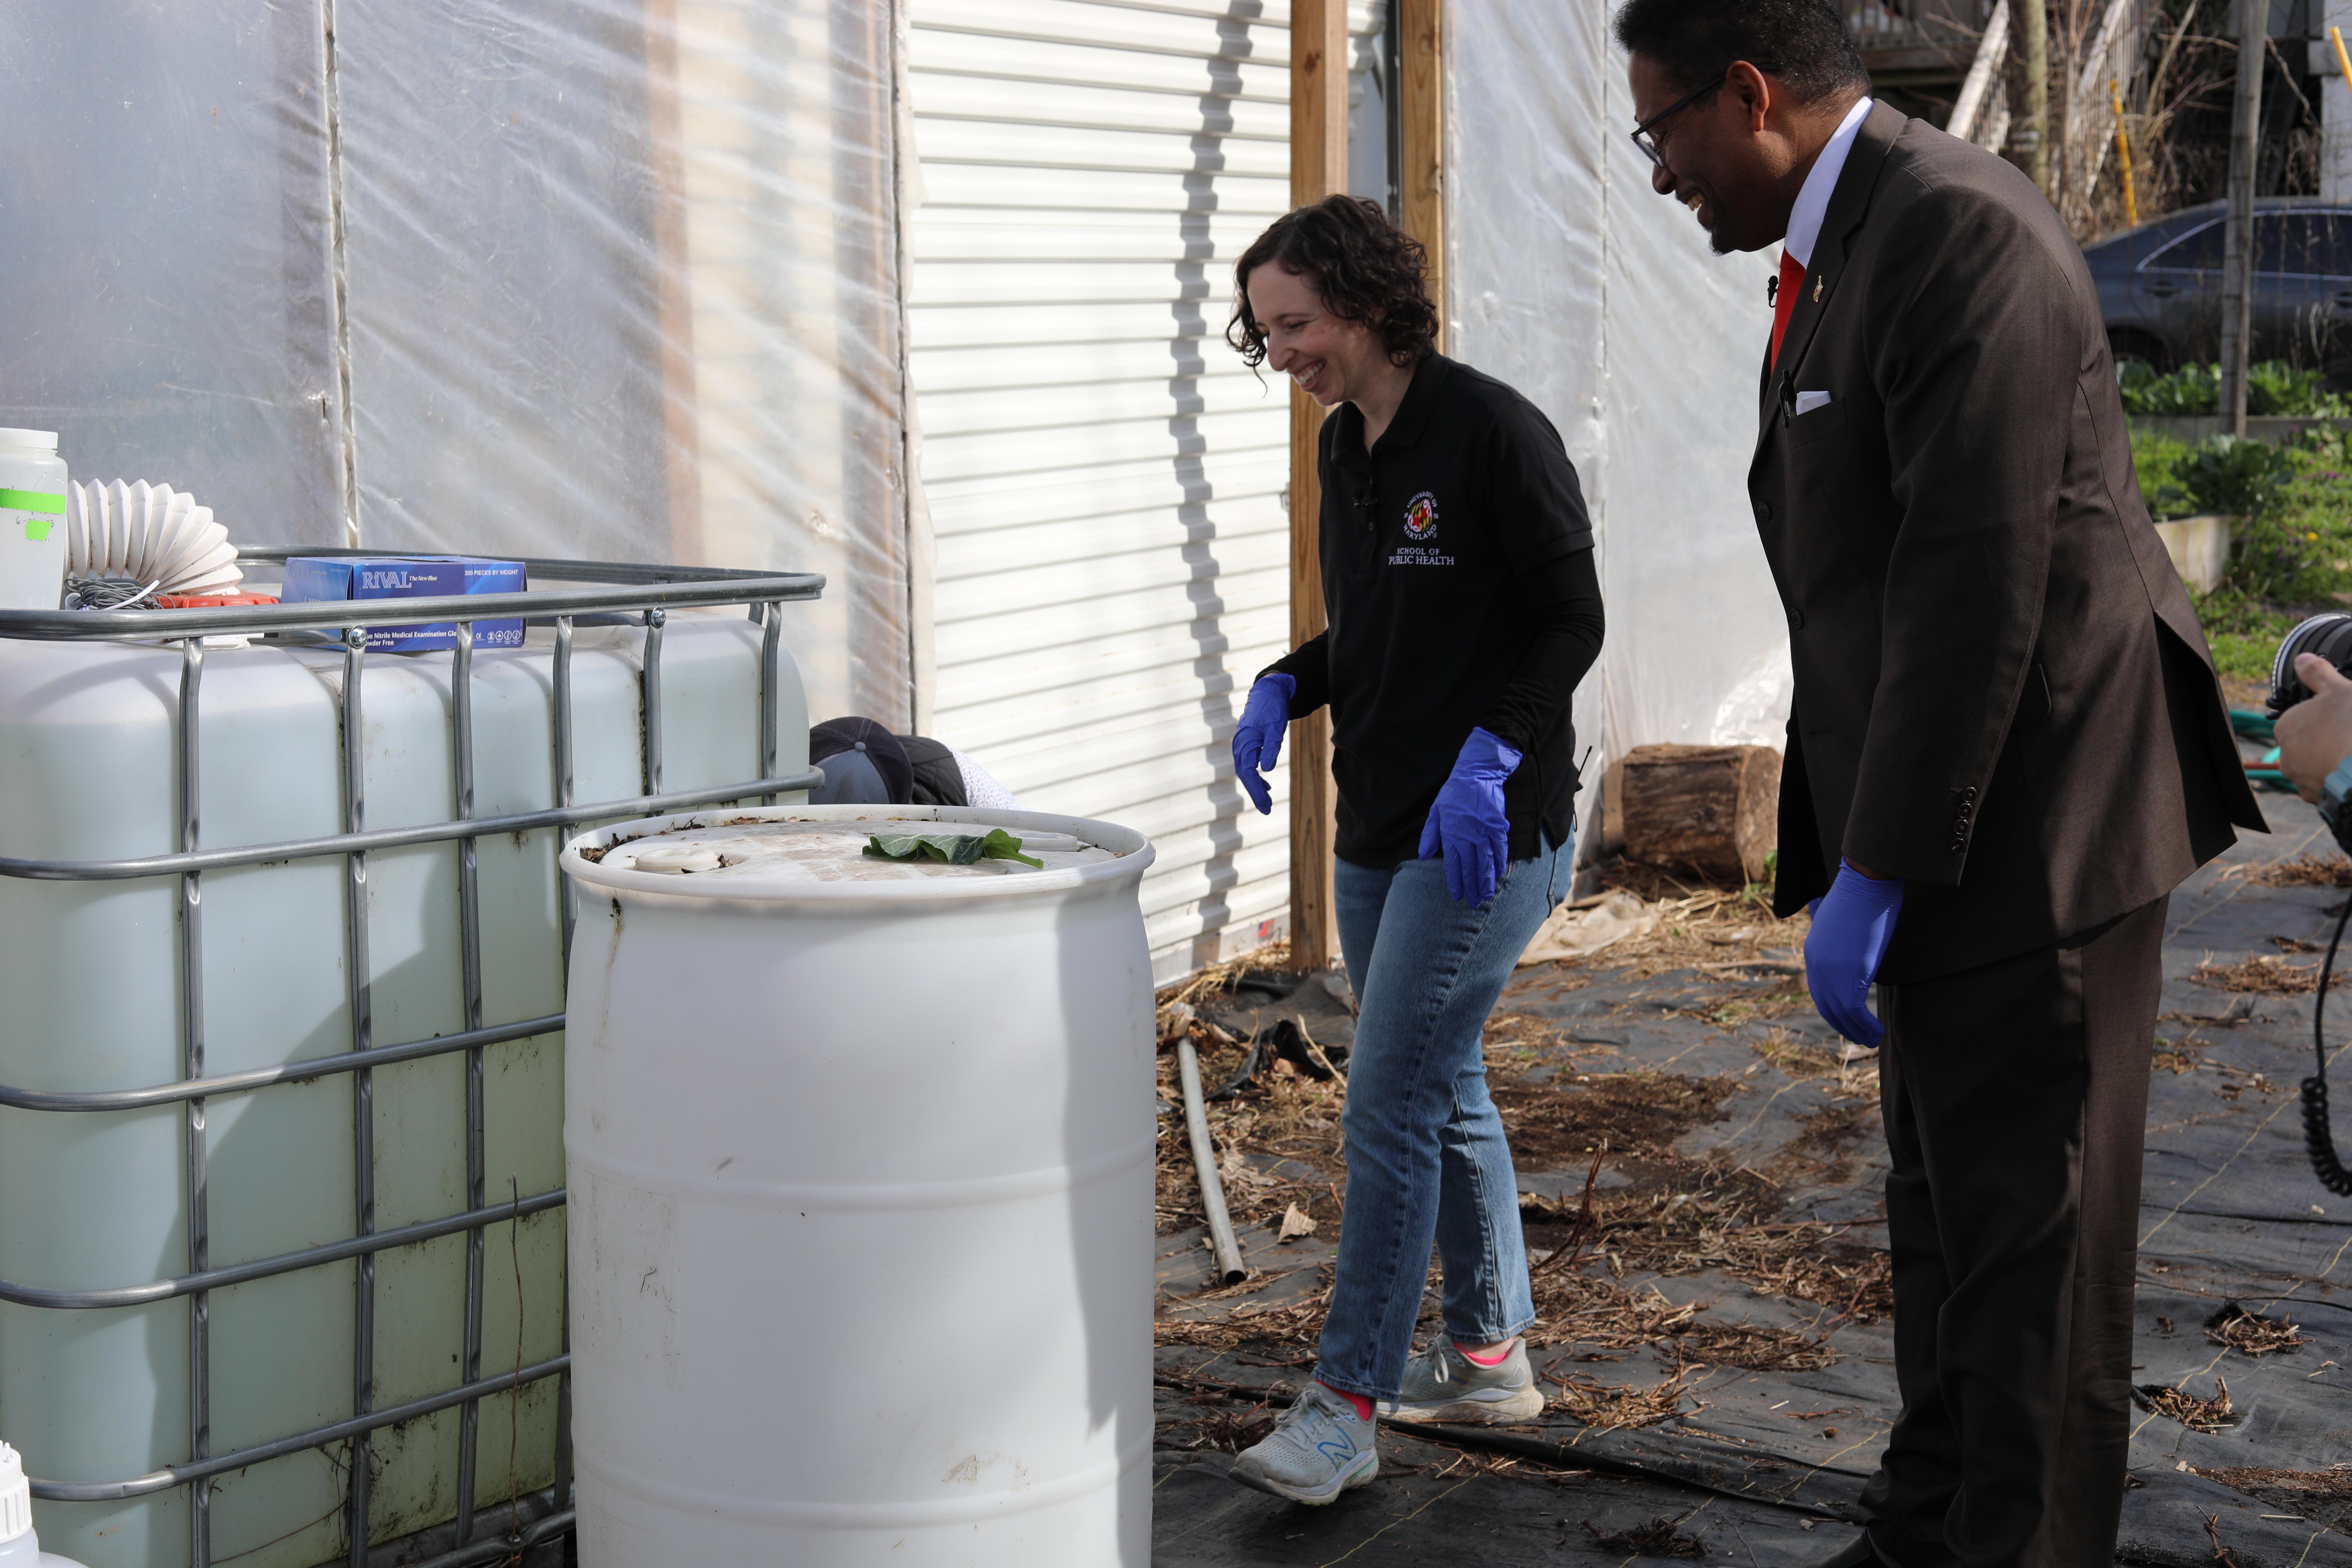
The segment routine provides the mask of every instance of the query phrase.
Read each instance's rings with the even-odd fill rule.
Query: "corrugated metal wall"
[[[1287,922],[1286,781],[1276,779],[1275,816],[1259,817],[1230,776],[1228,736],[1253,674],[1286,648],[1287,582],[1287,386],[1254,377],[1223,342],[1233,258],[1288,202],[1286,8],[1279,5],[1091,0],[911,0],[908,83],[922,198],[912,218],[908,331],[924,451],[922,476],[937,542],[931,732],[976,755],[1032,807],[1111,819],[1148,833],[1160,857],[1142,895],[1157,969],[1166,977],[1281,933]]]

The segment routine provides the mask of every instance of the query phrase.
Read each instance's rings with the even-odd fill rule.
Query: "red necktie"
[[[1806,268],[1784,250],[1780,271],[1771,342],[1771,362],[1775,368],[1785,330],[1792,314],[1806,271]]]

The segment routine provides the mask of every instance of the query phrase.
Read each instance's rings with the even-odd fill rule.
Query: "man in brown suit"
[[[2168,891],[2263,819],[2243,780],[2205,641],[2139,495],[2095,290],[2074,242],[2047,202],[2011,164],[1867,98],[1869,82],[1833,0],[1629,0],[1616,19],[1655,189],[1689,204],[1721,253],[1784,246],[1748,495],[1789,623],[1796,680],[1782,779],[1778,912],[1814,906],[1807,978],[1821,1013],[1851,1040],[1879,1046],[1892,1172],[1886,1188],[1902,1410],[1864,1496],[1868,1530],[1830,1564],[2074,1568],[2111,1562],[2125,1482],[2136,1226],[2147,1077]]]

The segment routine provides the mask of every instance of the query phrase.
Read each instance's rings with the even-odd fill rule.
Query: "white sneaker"
[[[1481,1366],[1465,1357],[1451,1340],[1442,1333],[1429,1350],[1407,1361],[1398,1398],[1381,1402],[1377,1410],[1381,1418],[1406,1424],[1428,1422],[1496,1424],[1532,1421],[1540,1415],[1546,1400],[1536,1384],[1522,1340],[1516,1342],[1505,1361],[1492,1367]]]
[[[1308,1506],[1329,1504],[1345,1489],[1370,1482],[1378,1473],[1374,1420],[1359,1417],[1350,1401],[1318,1383],[1312,1383],[1278,1421],[1273,1434],[1238,1456],[1228,1474],[1235,1482]]]

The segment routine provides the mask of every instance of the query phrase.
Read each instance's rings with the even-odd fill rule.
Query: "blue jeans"
[[[1399,1393],[1434,1243],[1442,1261],[1444,1325],[1455,1341],[1474,1345],[1504,1342],[1535,1322],[1511,1157],[1503,1124],[1487,1091],[1482,1052],[1483,1026],[1528,940],[1567,890],[1571,856],[1547,844],[1534,859],[1513,861],[1495,898],[1473,910],[1449,896],[1441,858],[1409,860],[1386,872],[1339,861],[1335,866],[1336,912],[1346,967],[1360,1005],[1343,1113],[1348,1183],[1331,1302],[1321,1334],[1317,1376],[1329,1386],[1378,1400]]]

